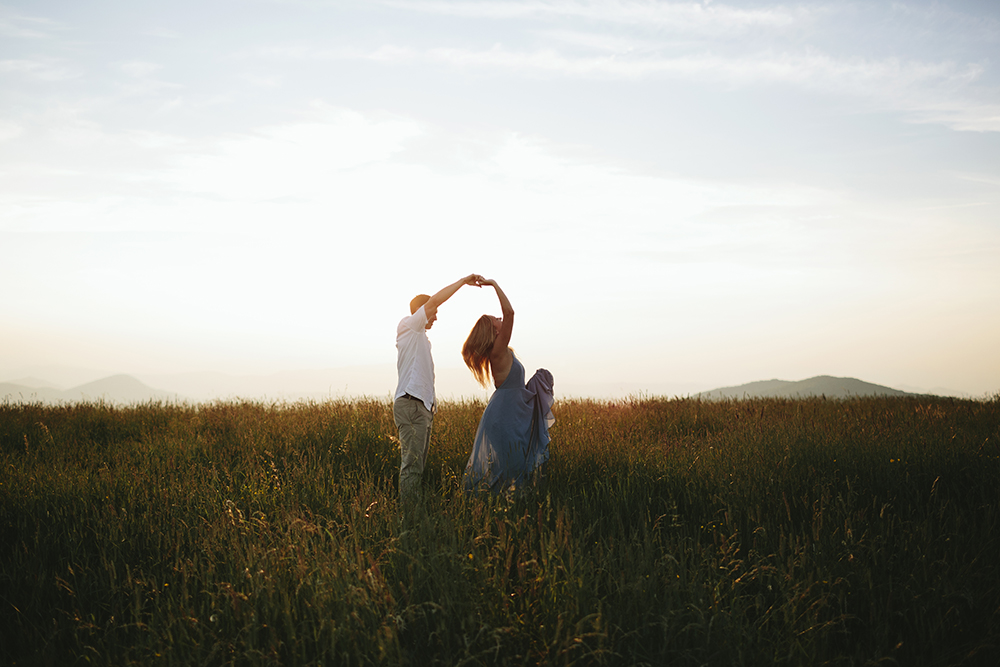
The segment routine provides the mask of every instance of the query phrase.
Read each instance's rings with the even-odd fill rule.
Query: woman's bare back
[[[499,388],[506,381],[513,363],[513,354],[510,348],[506,348],[500,358],[495,361],[491,356],[490,363],[491,370],[494,380],[495,388]]]

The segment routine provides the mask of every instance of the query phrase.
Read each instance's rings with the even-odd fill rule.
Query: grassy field
[[[397,525],[395,495],[398,453],[390,405],[384,401],[275,404],[0,406],[0,663],[15,665],[320,665],[875,665],[1000,665],[1000,397],[981,401],[929,398],[707,402],[650,398],[620,402],[558,401],[547,483],[535,497],[512,503],[462,494],[461,476],[483,403],[450,403],[438,410],[425,483],[426,513],[418,525],[404,534]]]

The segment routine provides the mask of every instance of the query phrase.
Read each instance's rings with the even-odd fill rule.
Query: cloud
[[[266,88],[273,88],[281,85],[281,77],[273,75],[267,75],[255,72],[245,72],[238,77],[255,87]]]
[[[28,39],[41,39],[50,37],[52,32],[59,30],[61,26],[48,18],[21,15],[12,13],[0,6],[0,35],[17,38]]]
[[[189,141],[186,137],[168,134],[160,132],[136,130],[127,132],[127,139],[136,146],[145,149],[159,150],[160,149],[178,149],[187,146]]]
[[[6,217],[9,230],[120,230],[181,229],[227,231],[270,229],[279,220],[285,229],[327,234],[342,248],[351,236],[377,240],[392,230],[433,229],[465,239],[484,237],[491,229],[504,228],[511,244],[527,236],[596,262],[604,254],[647,245],[653,239],[697,254],[700,245],[687,240],[719,227],[711,212],[726,211],[727,225],[766,204],[771,212],[827,205],[831,195],[798,187],[747,186],[631,172],[610,161],[573,156],[542,140],[513,134],[465,136],[430,127],[406,117],[367,114],[316,104],[307,119],[224,136],[205,143],[157,132],[104,133],[82,122],[64,126],[54,139],[71,148],[85,147],[105,159],[72,180],[35,172],[21,174],[39,184],[45,198],[23,196],[1,203],[0,218]]]
[[[725,89],[780,85],[814,94],[842,97],[861,112],[901,112],[912,122],[941,124],[959,131],[1000,131],[1000,96],[992,81],[990,50],[983,48],[998,41],[998,21],[990,15],[975,16],[940,7],[922,8],[897,4],[878,7],[834,4],[786,5],[744,7],[712,2],[654,2],[643,0],[460,0],[383,0],[392,9],[478,21],[490,30],[468,29],[449,43],[415,46],[416,42],[395,41],[374,47],[345,43],[335,48],[314,48],[302,43],[257,51],[264,56],[289,60],[365,60],[386,65],[432,65],[505,75],[641,82],[660,79],[686,80],[695,84]],[[488,35],[492,43],[483,44],[481,35]]]
[[[162,27],[148,30],[143,34],[157,38],[173,40],[180,39],[183,35],[178,31]]]
[[[423,50],[393,46],[384,46],[366,53],[358,51],[284,51],[285,56],[327,59],[361,59],[388,64],[420,61],[458,68],[488,70],[526,75],[639,81],[660,78],[681,79],[696,83],[734,88],[775,84],[792,86],[813,93],[850,97],[865,101],[870,110],[908,112],[914,121],[940,123],[957,130],[1000,131],[1000,103],[993,94],[976,88],[985,71],[984,66],[976,63],[961,65],[951,61],[925,62],[895,58],[838,58],[821,53],[765,52],[732,56],[703,53],[674,56],[665,56],[643,52],[627,52],[596,56],[569,55],[556,49],[516,50],[496,45],[488,49],[434,48]]]
[[[18,137],[23,133],[23,129],[20,125],[0,119],[0,142],[9,140]]]
[[[743,9],[724,4],[693,2],[676,3],[627,0],[614,0],[599,2],[581,0],[527,1],[508,1],[386,0],[383,4],[396,8],[418,12],[487,19],[541,19],[554,20],[577,19],[586,21],[703,34],[728,34],[761,28],[787,28],[808,18],[813,12],[804,8],[779,6],[767,8]]]
[[[130,78],[119,84],[120,91],[127,96],[138,96],[157,95],[184,87],[180,84],[169,82],[158,79],[154,75],[164,68],[160,64],[144,61],[131,61],[118,64],[118,69]]]
[[[923,5],[912,3],[894,2],[889,6],[894,22],[911,21],[916,25],[923,26],[922,36],[935,33],[943,34],[949,39],[960,43],[969,42],[980,42],[995,43],[1000,41],[1000,21],[994,16],[981,11],[974,15],[957,8],[959,3],[948,4],[936,2]]]
[[[1000,96],[995,86],[988,52],[963,41],[956,51],[956,38],[971,17],[953,12],[827,6],[742,8],[712,3],[671,3],[622,0],[591,2],[580,0],[525,0],[508,2],[429,0],[386,0],[394,8],[487,21],[514,19],[520,20],[487,32],[496,42],[483,45],[473,29],[451,44],[420,46],[401,41],[370,47],[349,43],[331,49],[298,44],[259,50],[260,56],[288,60],[364,60],[385,65],[432,65],[500,75],[616,81],[685,80],[695,85],[731,89],[778,85],[814,94],[843,98],[854,108],[863,112],[903,113],[910,122],[940,124],[958,131],[1000,131]],[[975,33],[974,43],[995,42],[996,20],[983,16],[992,28]],[[885,31],[868,27],[895,20],[889,47],[882,44]]]
[[[486,51],[455,48],[434,48],[422,51],[403,47],[385,46],[367,53],[325,52],[319,57],[352,57],[384,62],[421,60],[458,67],[546,73],[555,75],[634,80],[663,76],[686,78],[699,81],[709,80],[734,86],[777,83],[789,83],[832,92],[871,92],[889,85],[898,88],[934,82],[955,86],[970,84],[981,75],[983,68],[978,65],[958,66],[951,62],[925,63],[895,59],[874,60],[857,58],[839,59],[819,53],[770,53],[746,54],[734,57],[708,53],[673,56],[619,54],[610,56],[574,56],[552,49],[519,51],[496,45]]]
[[[371,119],[354,112],[314,105],[312,121],[264,127],[248,133],[226,137],[215,145],[199,152],[192,152],[175,158],[175,166],[166,176],[167,182],[187,192],[203,193],[226,200],[256,201],[290,197],[318,197],[329,190],[331,179],[339,172],[361,168],[368,164],[385,161],[401,151],[406,140],[419,134],[421,129],[411,120],[395,118]]]
[[[74,75],[71,69],[58,61],[23,59],[0,60],[0,75],[5,74],[21,75],[26,78],[44,81],[62,81],[73,77]]]
[[[163,68],[161,66],[154,63],[139,61],[133,61],[124,63],[119,66],[121,71],[130,76],[138,78],[148,77]]]
[[[372,247],[387,235],[407,234],[413,229],[434,229],[438,240],[427,238],[428,251],[436,251],[443,237],[484,243],[495,229],[505,229],[504,240],[492,239],[496,253],[529,237],[542,246],[554,246],[577,260],[599,264],[640,248],[670,248],[697,262],[723,248],[752,262],[800,257],[804,235],[787,232],[806,212],[824,209],[837,200],[835,194],[797,186],[753,186],[630,172],[609,161],[571,157],[546,142],[514,134],[472,138],[448,134],[405,118],[369,116],[346,110],[317,107],[312,120],[260,128],[207,145],[182,147],[168,169],[129,175],[137,188],[161,189],[171,204],[154,207],[124,198],[94,202],[77,220],[91,219],[102,228],[127,229],[136,224],[149,228],[263,232],[279,222],[289,235],[305,233],[333,248]],[[776,226],[785,242],[764,250],[751,240]],[[458,162],[441,165],[434,160],[443,152]],[[427,146],[436,151],[431,157],[421,151]]]

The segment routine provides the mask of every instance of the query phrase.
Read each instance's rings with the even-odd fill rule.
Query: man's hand
[[[428,319],[427,329],[436,319],[436,315],[438,307],[452,296],[464,285],[477,286],[481,286],[482,276],[475,274],[469,274],[469,275],[451,284],[434,294],[430,298],[424,305],[424,309]]]
[[[479,287],[486,283],[486,279],[482,275],[476,274],[472,274],[465,279],[465,284],[474,286]]]

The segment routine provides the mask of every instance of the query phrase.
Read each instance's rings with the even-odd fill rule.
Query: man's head
[[[413,314],[430,300],[430,295],[420,294],[413,298],[410,303],[410,308],[411,314]],[[430,329],[437,318],[436,310],[432,313],[427,313],[427,322],[425,326],[426,329]]]
[[[410,309],[411,315],[413,314],[431,298],[427,295],[421,294],[413,298],[410,303]]]

